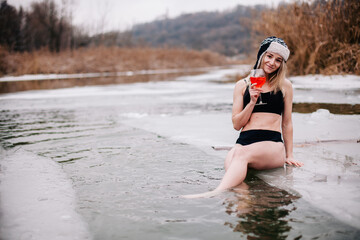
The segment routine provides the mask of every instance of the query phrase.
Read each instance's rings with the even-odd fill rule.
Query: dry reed
[[[79,73],[102,72],[113,72],[137,70],[160,69],[187,68],[203,67],[228,64],[228,60],[224,56],[208,51],[200,51],[171,48],[130,48],[108,47],[97,47],[95,48],[86,48],[74,50],[63,51],[59,53],[53,53],[45,49],[28,53],[10,53],[0,48],[0,74],[14,75],[33,74],[46,74],[53,73],[62,74]]]
[[[328,1],[316,1],[311,4],[304,2],[297,2],[289,5],[281,6],[277,9],[264,12],[259,20],[254,24],[255,30],[268,36],[275,35],[284,39],[287,43],[291,52],[289,64],[289,70],[291,74],[296,75],[321,73],[322,74],[340,74],[345,73],[360,74],[360,19],[358,15],[360,11],[360,1],[356,0],[330,0]]]

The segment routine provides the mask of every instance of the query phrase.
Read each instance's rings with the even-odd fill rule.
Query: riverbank
[[[47,50],[41,50],[21,53],[17,52],[9,53],[0,47],[0,76],[9,75],[15,76],[31,74],[66,74],[89,73],[108,73],[128,71],[150,70],[163,69],[182,69],[204,67],[224,65],[229,64],[229,60],[225,56],[209,51],[200,51],[177,48],[148,48],[144,47],[132,48],[108,47],[99,46],[101,47],[82,48],[74,50],[68,50],[58,53],[54,53]]]
[[[34,90],[51,89],[66,88],[78,86],[89,86],[100,85],[119,84],[140,82],[159,81],[175,79],[177,77],[185,75],[199,74],[210,70],[219,68],[221,67],[200,67],[198,68],[176,69],[162,69],[146,70],[132,71],[118,72],[96,73],[61,74],[34,74],[18,76],[10,76],[0,77],[0,93],[8,93],[21,91]]]
[[[85,86],[140,82],[170,79],[187,74],[193,74],[207,71],[209,67],[225,66],[231,64],[233,61],[219,54],[208,51],[201,51],[173,48],[130,48],[108,47],[98,47],[94,48],[87,48],[70,51],[70,50],[54,53],[44,50],[21,53],[9,53],[0,48],[0,93],[5,93],[30,90],[51,89],[79,86]]]

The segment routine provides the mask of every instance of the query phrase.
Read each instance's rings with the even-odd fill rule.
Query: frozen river
[[[228,83],[229,76],[246,72],[250,66],[236,66],[226,69],[216,69],[201,75],[180,77],[173,81],[166,81],[21,92],[0,95],[0,141],[1,145],[0,176],[0,239],[226,239],[360,239],[360,119],[359,114],[360,94],[360,77],[350,75],[325,77],[320,75],[290,78],[294,87],[294,152],[296,159],[303,161],[306,165],[301,168],[286,167],[269,171],[251,172],[246,180],[247,188],[230,191],[210,199],[181,199],[179,195],[197,193],[214,189],[224,173],[223,163],[227,150],[214,150],[214,147],[231,147],[239,134],[232,128],[231,117],[232,94],[234,83]]]

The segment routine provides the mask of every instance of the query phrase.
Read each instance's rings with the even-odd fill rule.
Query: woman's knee
[[[245,154],[244,150],[243,150],[241,145],[237,144],[228,152],[228,153],[225,160],[224,165],[226,171],[233,161],[237,161],[242,160]]]
[[[230,165],[234,155],[235,147],[233,147],[227,154],[226,159],[225,157],[224,165],[226,171]]]
[[[233,154],[232,158],[232,161],[246,161],[248,157],[248,152],[244,150],[244,147],[238,144],[236,144],[236,147],[235,145]]]

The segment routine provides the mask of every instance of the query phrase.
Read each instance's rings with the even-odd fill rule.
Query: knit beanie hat
[[[284,60],[285,62],[287,61],[290,54],[290,52],[286,44],[283,39],[275,37],[276,36],[271,36],[262,41],[257,55],[257,60],[254,69],[258,68],[260,65],[260,60],[265,52],[271,52],[279,54]]]

